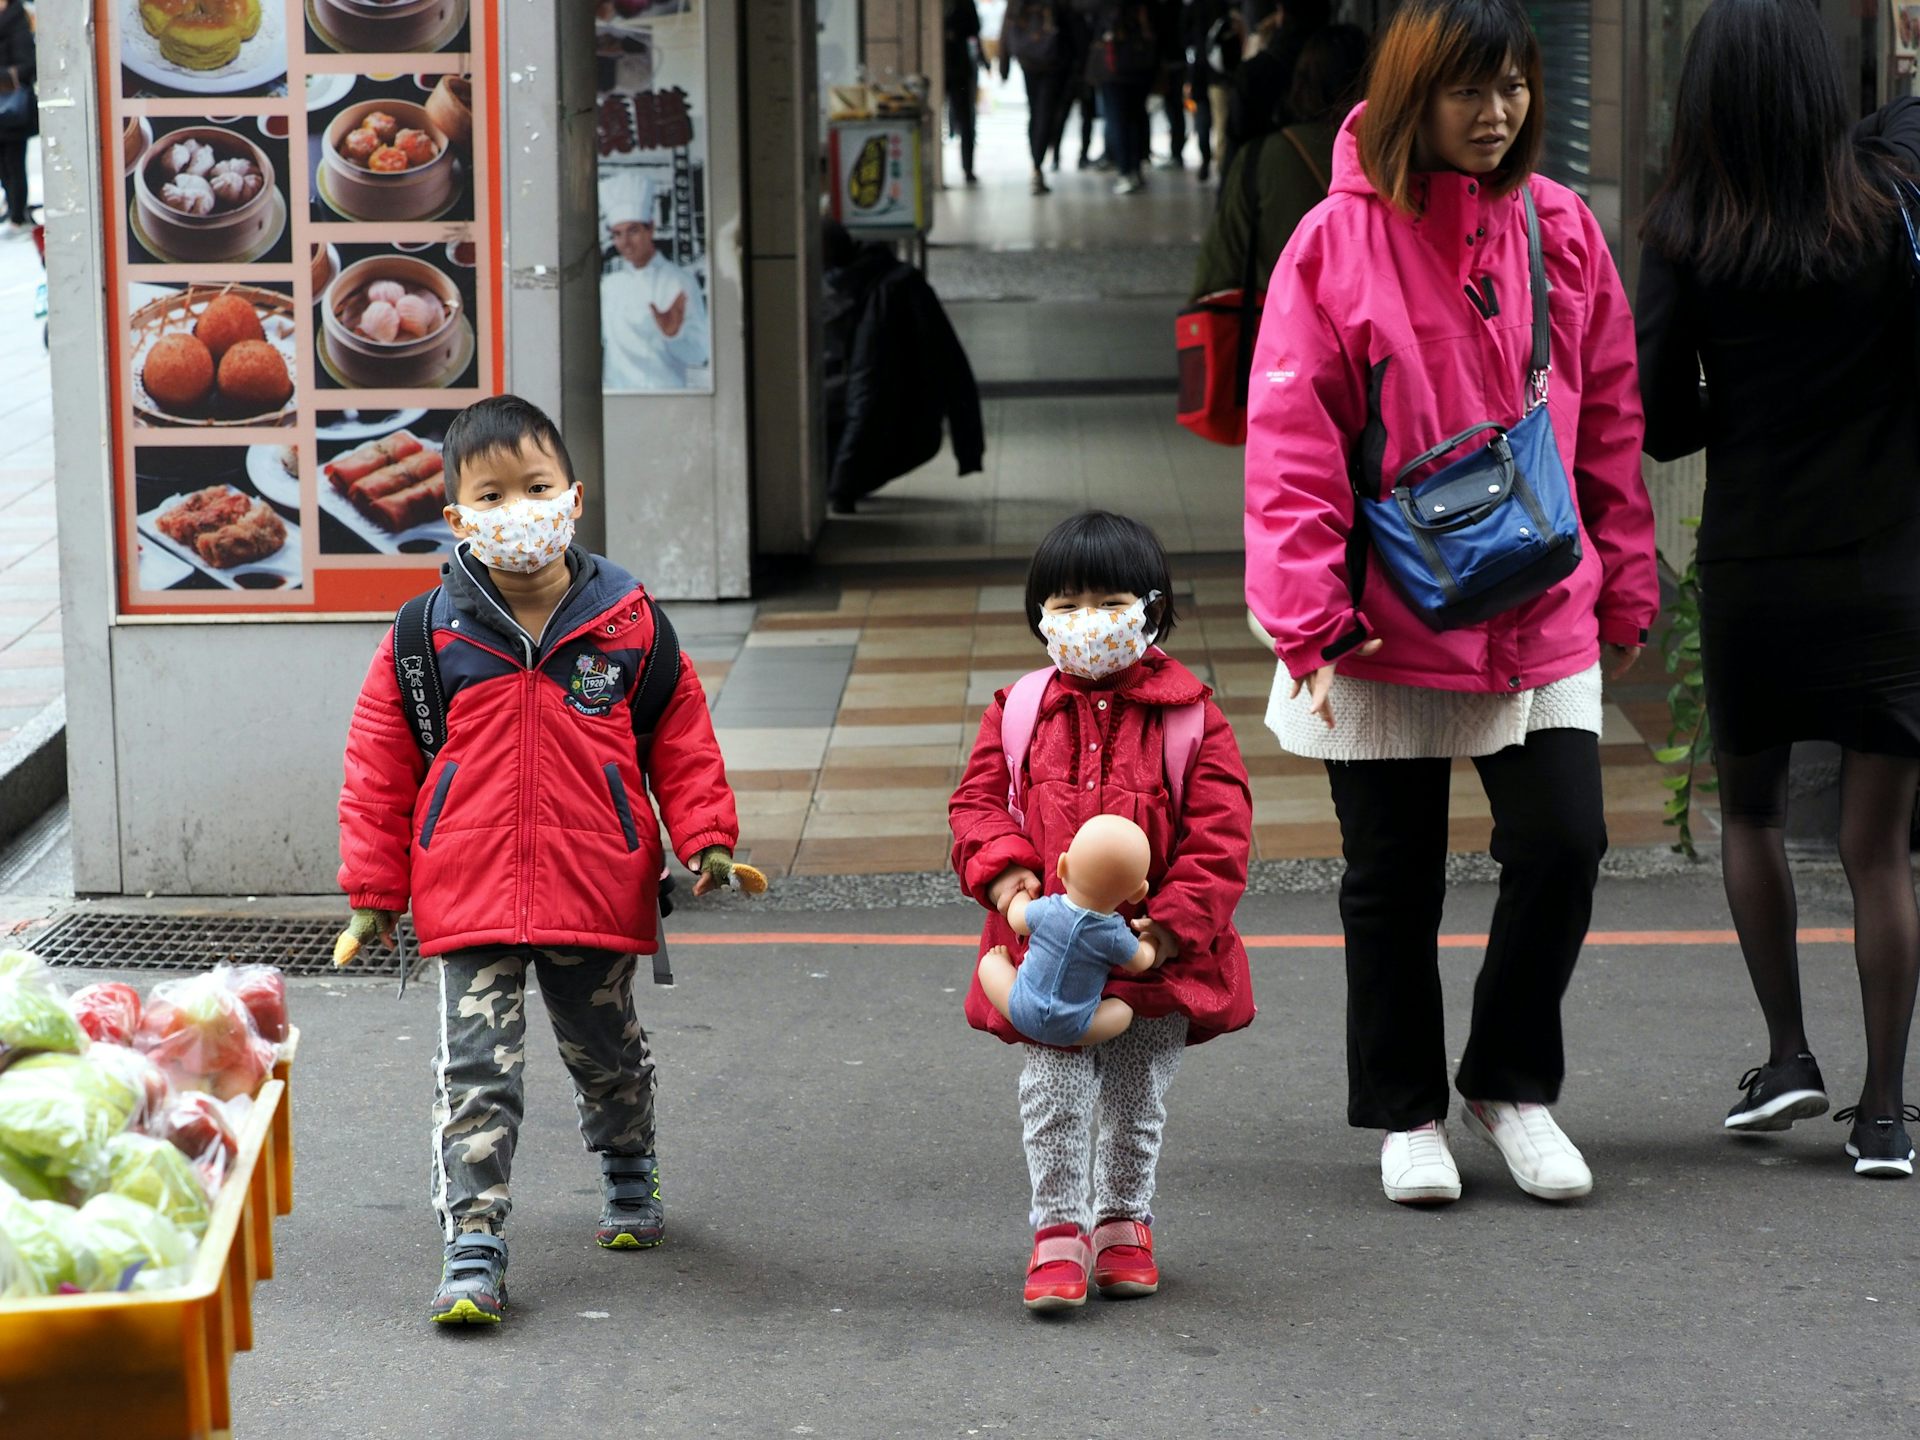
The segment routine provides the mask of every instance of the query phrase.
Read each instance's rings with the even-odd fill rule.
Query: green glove
[[[336,967],[348,965],[356,958],[365,944],[377,936],[392,945],[392,933],[400,917],[399,912],[365,908],[355,908],[350,923],[336,939],[332,961]]]
[[[694,870],[707,879],[714,888],[731,885],[749,894],[764,893],[768,883],[765,876],[752,866],[734,862],[730,848],[714,844],[695,857]]]

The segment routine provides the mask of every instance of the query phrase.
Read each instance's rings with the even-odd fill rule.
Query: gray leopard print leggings
[[[1024,1143],[1032,1185],[1031,1224],[1036,1228],[1068,1222],[1090,1231],[1096,1219],[1123,1218],[1148,1223],[1165,1118],[1164,1098],[1182,1059],[1188,1027],[1187,1017],[1178,1014],[1154,1019],[1137,1018],[1126,1032],[1105,1044],[1085,1050],[1061,1050],[1029,1045],[1019,1087]],[[1097,1141],[1091,1135],[1096,1112],[1100,1123]]]

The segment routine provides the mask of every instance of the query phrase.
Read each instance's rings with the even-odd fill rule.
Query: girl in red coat
[[[1090,1278],[1106,1297],[1144,1295],[1158,1289],[1150,1207],[1165,1115],[1164,1098],[1186,1046],[1246,1026],[1255,1015],[1247,957],[1231,918],[1246,885],[1252,811],[1247,776],[1228,723],[1194,674],[1152,645],[1169,637],[1176,623],[1166,558],[1156,537],[1137,521],[1090,511],[1056,526],[1035,553],[1026,587],[1026,619],[1060,671],[1047,685],[1022,759],[1024,826],[1009,813],[1010,770],[1001,730],[1010,692],[1001,691],[986,713],[965,775],[950,804],[954,867],[966,892],[990,910],[979,951],[1005,945],[1017,961],[1026,946],[1004,917],[1014,896],[1060,892],[1056,861],[1086,819],[1106,812],[1139,824],[1151,843],[1150,892],[1142,907],[1121,907],[1139,933],[1153,940],[1159,963],[1138,976],[1119,970],[1105,992],[1130,1004],[1137,1018],[1122,1035],[1096,1048],[1055,1049],[1028,1042],[1020,1098],[1036,1235],[1024,1289],[1027,1307],[1043,1311],[1084,1303]],[[1203,706],[1203,734],[1182,778],[1167,775],[1166,711]],[[1024,1041],[985,996],[976,977],[965,1002],[968,1021],[1010,1043]],[[1114,645],[1085,643],[1094,629],[1110,631]]]

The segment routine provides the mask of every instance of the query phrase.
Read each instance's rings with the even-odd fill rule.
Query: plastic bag
[[[209,973],[156,985],[147,1000],[135,1046],[149,1055],[167,1074],[178,1089],[204,1090],[222,1099],[255,1092],[270,1074],[277,1057],[274,1046],[262,1039],[247,1007],[217,974]]]
[[[9,951],[5,967],[0,969],[0,1045],[13,1049],[78,1054],[89,1042],[47,967],[28,951]]]
[[[98,1189],[105,1178],[104,1144],[126,1128],[141,1098],[130,1083],[83,1058],[66,1055],[40,1055],[18,1061],[0,1075],[0,1145],[51,1182],[64,1179],[86,1193]]]
[[[270,965],[251,965],[232,967],[221,965],[211,972],[238,997],[251,1016],[261,1038],[278,1046],[289,1038],[290,1028],[284,976],[278,968]]]
[[[208,1195],[200,1175],[182,1152],[168,1141],[131,1133],[115,1136],[105,1145],[108,1165],[108,1191],[150,1206],[197,1238],[204,1234],[209,1218]]]
[[[223,1103],[202,1092],[188,1092],[178,1097],[159,1122],[154,1132],[171,1144],[193,1165],[209,1195],[217,1195],[238,1152],[238,1132],[244,1127],[244,1115],[234,1113],[253,1104],[248,1096]]]
[[[0,1300],[40,1298],[46,1294],[37,1274],[27,1263],[13,1243],[4,1232],[0,1232]]]
[[[79,1241],[94,1254],[102,1272],[102,1289],[161,1290],[189,1279],[197,1244],[190,1235],[153,1208],[119,1195],[98,1195],[79,1210],[74,1228]]]
[[[41,1201],[58,1199],[69,1193],[66,1181],[50,1179],[38,1162],[31,1161],[0,1141],[0,1183],[10,1187],[30,1200]]]
[[[0,1186],[0,1235],[11,1242],[24,1264],[33,1272],[41,1294],[58,1294],[64,1285],[81,1291],[98,1287],[101,1277],[98,1261],[91,1252],[80,1245],[73,1223],[79,1213],[71,1207],[49,1202],[30,1203],[8,1187]]]
[[[176,1093],[168,1076],[148,1055],[118,1044],[96,1042],[89,1047],[85,1057],[88,1063],[98,1066],[123,1083],[139,1097],[129,1128],[156,1135],[158,1122],[174,1104]]]
[[[116,981],[87,985],[68,999],[68,1006],[82,1030],[94,1041],[131,1046],[140,1021],[142,1008],[139,993],[131,986]]]

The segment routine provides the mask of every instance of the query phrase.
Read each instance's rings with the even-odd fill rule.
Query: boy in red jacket
[[[496,1323],[503,1317],[510,1169],[522,1112],[525,977],[534,969],[575,1088],[583,1137],[601,1159],[605,1201],[595,1237],[607,1249],[649,1248],[664,1238],[655,1149],[653,1064],[632,994],[637,955],[657,951],[658,889],[664,863],[648,788],[658,797],[675,852],[697,875],[696,896],[728,881],[739,826],[702,688],[686,657],[651,735],[637,734],[635,702],[649,658],[677,653],[670,627],[637,580],[570,543],[584,497],[556,426],[528,401],[502,395],[471,406],[450,425],[444,445],[448,521],[460,543],[425,611],[445,713],[445,739],[430,757],[403,707],[391,630],[374,656],[348,733],[341,807],[341,882],[355,910],[354,935],[385,939],[410,906],[423,955],[440,958],[441,1030],[435,1063],[432,1198],[447,1243],[441,1282],[428,1314],[437,1323]]]

